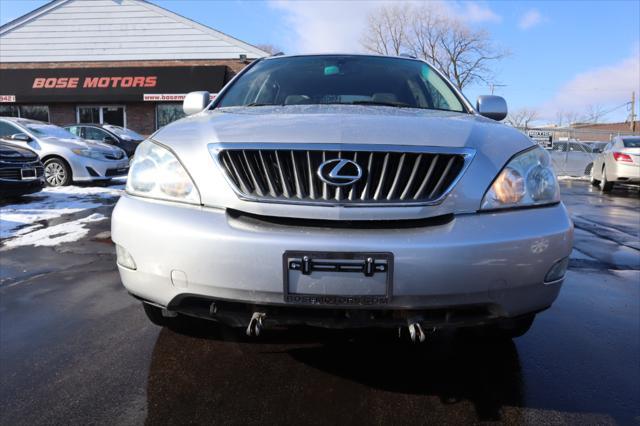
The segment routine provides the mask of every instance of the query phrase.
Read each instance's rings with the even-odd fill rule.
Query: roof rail
[[[417,59],[417,57],[416,56],[405,52],[406,53],[401,53],[397,56],[403,57],[407,57],[413,59]]]
[[[285,53],[280,51],[275,53],[274,53],[269,56],[272,57],[273,57],[285,55]]]

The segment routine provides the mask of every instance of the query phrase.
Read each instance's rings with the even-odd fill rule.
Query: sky
[[[554,122],[559,112],[584,114],[590,105],[609,112],[604,119],[608,121],[623,121],[628,117],[631,92],[635,90],[637,100],[640,96],[640,0],[613,1],[482,1],[470,2],[449,0],[438,2],[449,16],[458,18],[473,29],[488,31],[496,44],[510,52],[509,56],[494,66],[496,81],[495,94],[505,97],[510,109],[531,108],[538,112],[539,123]],[[368,1],[240,0],[150,0],[160,6],[252,44],[271,44],[288,54],[314,52],[363,52],[360,41],[365,28],[368,14],[391,1],[387,0]],[[0,0],[0,24],[5,23],[48,2],[41,0]],[[491,93],[486,83],[465,88],[464,93],[473,104],[478,95]]]

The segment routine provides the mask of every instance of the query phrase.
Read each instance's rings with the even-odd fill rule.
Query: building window
[[[4,116],[17,117],[36,120],[45,122],[49,122],[49,107],[45,105],[0,105],[0,116]]]
[[[77,123],[110,124],[126,128],[126,111],[124,106],[114,106],[77,106]]]
[[[186,116],[184,112],[182,107],[182,103],[163,103],[157,104],[156,111],[156,119],[157,129],[158,129],[170,123]]]

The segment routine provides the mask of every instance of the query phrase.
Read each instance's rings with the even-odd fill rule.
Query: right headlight
[[[147,139],[139,145],[131,162],[126,187],[126,191],[131,194],[158,199],[183,202],[200,205],[200,195],[189,175],[182,165],[171,151]]]
[[[500,173],[486,193],[481,204],[481,210],[488,210],[526,206],[535,206],[560,202],[560,191],[556,176],[551,166],[549,155],[542,147],[534,147],[518,154],[510,160]]]

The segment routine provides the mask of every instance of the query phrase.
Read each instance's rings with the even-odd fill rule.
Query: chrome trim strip
[[[381,208],[388,207],[431,206],[441,204],[465,173],[476,154],[476,150],[471,148],[465,148],[415,145],[378,144],[296,143],[267,143],[214,143],[208,144],[209,151],[217,166],[228,183],[239,198],[244,201],[276,204],[356,208],[365,207],[376,207]],[[234,184],[225,171],[220,158],[220,152],[228,149],[241,150],[292,150],[307,151],[311,150],[338,151],[387,152],[398,152],[436,154],[451,154],[464,156],[464,165],[457,176],[446,189],[441,196],[434,200],[428,201],[391,203],[381,202],[372,203],[332,202],[321,200],[315,201],[266,199],[261,197],[247,196]]]

